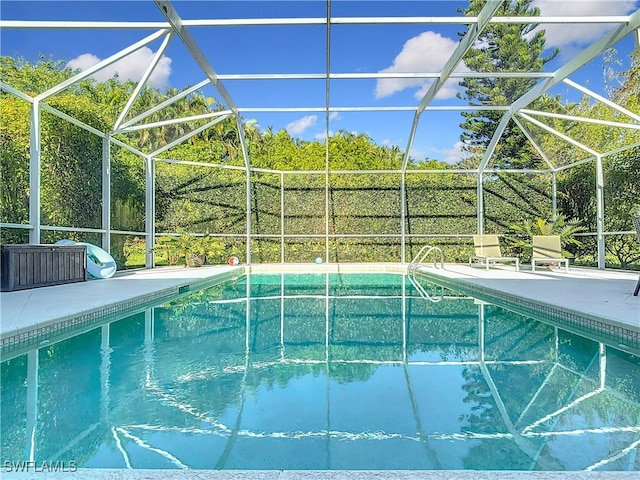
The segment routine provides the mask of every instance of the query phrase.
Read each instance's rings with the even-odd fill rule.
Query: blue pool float
[[[108,252],[97,246],[89,243],[81,242],[76,242],[68,239],[65,239],[55,242],[59,245],[82,245],[86,246],[87,252],[87,262],[86,266],[88,275],[92,278],[97,279],[106,279],[112,277],[115,273],[117,269],[117,265],[113,257]]]

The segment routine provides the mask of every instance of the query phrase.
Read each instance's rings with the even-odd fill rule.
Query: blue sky
[[[285,73],[324,73],[326,69],[325,27],[321,25],[194,28],[189,30],[218,74]],[[331,68],[334,73],[360,73],[426,71],[439,71],[455,47],[463,25],[334,25],[331,30]],[[75,68],[86,68],[149,35],[153,30],[25,30],[3,29],[0,33],[0,53],[36,61],[40,55],[66,61]],[[57,1],[1,0],[0,15],[3,20],[165,21],[154,1]],[[224,84],[239,107],[325,107],[325,80],[225,80]],[[326,3],[322,1],[202,1],[173,1],[174,8],[183,19],[317,17],[326,16]],[[345,79],[331,81],[331,104],[335,107],[415,106],[429,87],[428,79],[353,80]],[[378,143],[406,147],[413,116],[412,112],[340,112],[331,116],[329,133],[341,130],[367,134]],[[460,158],[459,143],[461,116],[459,112],[424,112],[411,153],[416,159],[431,158],[452,162]],[[467,1],[446,0],[442,1],[353,1],[333,0],[332,17],[403,16],[460,16],[456,9],[467,6]],[[206,78],[177,37],[169,47],[150,81],[157,88],[191,86]],[[545,25],[548,46],[560,48],[561,53],[545,70],[553,71],[609,29],[612,25],[586,24],[582,25]],[[244,112],[244,119],[256,118],[261,128],[286,129],[294,136],[309,140],[326,136],[325,116],[319,112]],[[640,0],[535,0],[543,15],[624,15],[640,8]],[[117,64],[95,78],[110,77],[116,69],[121,78],[138,80],[162,42],[158,41]],[[569,78],[604,95],[601,58],[596,60]],[[455,82],[448,82],[431,105],[461,105],[455,95],[459,88]],[[625,65],[635,44],[630,35],[615,47]],[[580,94],[562,85],[551,91],[576,100]],[[211,86],[202,93],[219,97]]]

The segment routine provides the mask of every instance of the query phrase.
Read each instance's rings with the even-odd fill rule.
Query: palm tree
[[[527,219],[520,223],[510,226],[510,232],[515,236],[505,238],[512,248],[521,249],[525,256],[531,256],[532,252],[532,243],[534,235],[555,235],[560,236],[563,256],[569,257],[573,256],[570,252],[565,250],[565,246],[572,245],[578,247],[582,246],[582,242],[575,237],[575,234],[586,230],[586,227],[582,226],[580,220],[576,219],[568,219],[563,215],[558,215],[549,219],[539,218],[534,220]]]

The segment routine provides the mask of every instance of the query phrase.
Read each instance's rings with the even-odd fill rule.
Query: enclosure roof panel
[[[505,16],[502,0],[488,1],[476,16],[464,16],[467,1],[387,1],[365,2],[333,1],[284,2],[278,1],[153,1],[137,2],[83,1],[57,2],[3,1],[0,26],[1,54],[36,62],[40,55],[62,61],[85,73],[47,92],[38,92],[44,101],[85,77],[103,80],[117,72],[120,80],[144,81],[155,88],[182,90],[197,84],[207,85],[210,97],[241,121],[254,120],[259,129],[287,130],[291,136],[307,141],[322,140],[339,131],[366,133],[378,144],[399,146],[405,153],[405,161],[434,159],[457,165],[465,158],[461,137],[462,112],[484,110],[497,113],[502,120],[481,157],[470,163],[487,169],[505,131],[527,125],[532,143],[543,134],[570,140],[570,132],[549,132],[549,117],[531,114],[537,99],[546,94],[560,95],[564,105],[577,102],[588,93],[591,101],[615,108],[609,103],[603,67],[608,50],[615,47],[621,70],[628,65],[631,52],[638,49],[639,1],[581,2],[538,0],[531,3],[540,9],[539,15]],[[556,48],[558,55],[539,69],[490,64],[477,69],[467,64],[469,49],[487,46],[486,29],[512,25],[525,26],[525,39],[543,30],[547,45],[542,54],[549,57]],[[471,78],[491,82],[498,88],[526,85],[526,90],[513,97],[507,92],[483,103],[465,100],[463,82]],[[637,114],[617,110],[614,128],[626,128],[616,123],[638,124]],[[592,145],[589,149],[600,155],[621,145]],[[113,131],[130,122],[135,115],[124,112]],[[540,158],[540,165],[560,167],[567,162]],[[403,121],[388,120],[383,113],[402,112]],[[639,132],[631,127],[629,137]],[[139,114],[132,99],[130,107]]]

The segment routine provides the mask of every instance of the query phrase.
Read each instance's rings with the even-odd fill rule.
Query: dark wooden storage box
[[[13,245],[7,244],[0,246],[1,291],[10,291],[78,282],[87,281],[86,262],[86,245],[51,245],[19,244]]]

